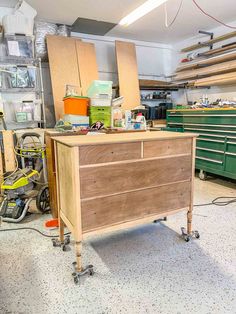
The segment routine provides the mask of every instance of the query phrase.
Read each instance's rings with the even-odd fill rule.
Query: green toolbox
[[[196,150],[196,169],[200,169],[200,173],[199,177],[202,179],[206,179],[206,172],[219,175],[234,179],[236,179],[236,108],[228,108],[216,109],[209,108],[205,109],[193,109],[167,110],[167,127],[175,129],[177,128],[181,128],[183,132],[192,132],[200,134],[197,139]]]
[[[89,111],[90,121],[90,125],[99,121],[103,123],[105,127],[111,127],[111,106],[90,106]]]

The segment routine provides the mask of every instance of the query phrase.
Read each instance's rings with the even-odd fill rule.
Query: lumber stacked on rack
[[[172,90],[176,90],[182,87],[184,87],[179,84],[173,84],[170,82],[163,81],[157,80],[149,80],[139,79],[139,85],[141,89],[155,89]]]
[[[198,87],[205,86],[209,86],[216,85],[214,86],[222,85],[226,85],[235,84],[236,82],[236,72],[232,72],[226,74],[216,75],[200,79],[196,80],[194,86]]]
[[[188,47],[183,48],[181,51],[182,52],[187,52],[199,49],[204,47],[209,46],[213,44],[218,42],[223,41],[236,36],[236,31],[235,31],[228,33],[214,38],[207,41],[205,41],[201,43],[196,44]]]
[[[224,54],[201,60],[197,60],[193,62],[188,62],[180,65],[176,70],[176,72],[198,68],[205,66],[209,66],[211,65],[220,63],[236,59],[236,51],[232,51]]]
[[[223,46],[219,48],[212,49],[208,51],[204,52],[199,55],[204,56],[210,56],[218,54],[221,54],[225,52],[225,51],[229,51],[234,49],[235,51],[236,47],[236,42],[234,43]]]
[[[203,76],[209,76],[217,74],[231,72],[235,70],[236,70],[236,60],[232,60],[232,61],[225,62],[217,64],[210,66],[205,67],[196,69],[177,72],[175,79],[177,81],[181,81],[186,79],[202,77]]]

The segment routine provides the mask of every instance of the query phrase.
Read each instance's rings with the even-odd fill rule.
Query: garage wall
[[[172,70],[170,65],[170,61],[172,57],[172,49],[170,45],[159,44],[147,42],[127,40],[121,38],[117,38],[105,36],[98,36],[76,33],[72,33],[72,36],[81,38],[84,41],[92,42],[95,45],[100,79],[105,80],[111,80],[115,83],[117,83],[117,69],[115,53],[115,40],[118,40],[132,42],[136,45],[136,50],[138,67],[139,77],[145,79],[165,79],[165,76],[170,74]]]

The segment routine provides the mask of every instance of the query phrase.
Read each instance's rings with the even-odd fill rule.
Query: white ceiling
[[[196,35],[199,30],[208,30],[220,25],[211,19],[205,16],[196,8],[191,0],[183,0],[183,6],[177,20],[171,28],[167,29],[164,24],[164,6],[162,5],[128,27],[121,26],[117,26],[107,34],[110,36],[155,42],[170,43],[174,43]],[[49,0],[25,0],[37,10],[39,19],[60,23],[71,24],[79,17],[101,20],[109,22],[117,23],[125,16],[141,4],[146,0]],[[196,0],[207,12],[225,22],[229,23],[236,20],[235,16],[236,8],[236,0]],[[169,21],[173,18],[181,0],[169,0],[167,4],[168,9]],[[18,1],[15,0],[0,0],[0,6],[5,5],[5,6],[12,5]],[[233,25],[236,26],[236,21]],[[230,32],[230,29],[225,30]]]

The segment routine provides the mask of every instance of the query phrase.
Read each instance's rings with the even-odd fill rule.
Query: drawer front
[[[98,164],[100,163],[120,161],[136,159],[141,159],[141,142],[136,143],[130,143],[112,144],[96,145],[80,147],[80,165]]]
[[[196,153],[196,157],[200,157],[196,159],[204,158],[209,158],[207,159],[212,160],[212,163],[219,164],[223,164],[224,158],[224,153],[220,152],[212,151],[209,149],[204,149],[206,148],[200,149],[202,148],[197,148]],[[201,159],[203,160],[205,159]]]
[[[190,139],[174,139],[176,140],[150,141],[144,142],[144,158],[149,158],[154,157],[165,156],[181,154],[191,154],[192,148],[192,140]]]
[[[224,152],[225,148],[224,139],[222,140],[221,138],[220,140],[216,139],[208,138],[210,139],[202,138],[197,138],[197,142],[196,146],[200,148],[211,149],[209,150],[215,151],[219,151]]]
[[[99,196],[109,195],[111,194],[125,192],[138,189],[143,189],[179,181],[190,180],[191,176],[191,162],[192,164],[191,156],[185,156],[181,157],[175,157],[151,160],[143,160],[136,162],[130,162],[119,164],[113,164],[83,168],[80,169],[81,195],[81,199]]]
[[[225,171],[230,173],[236,177],[236,153],[228,153],[227,155],[226,153],[225,165],[225,169],[224,169]]]
[[[141,191],[138,191],[91,200],[82,201],[81,205],[82,217],[82,224],[83,232],[98,228],[136,219],[146,217],[146,216],[158,214],[187,207],[190,205],[190,182],[181,182],[181,183],[149,189]]]

